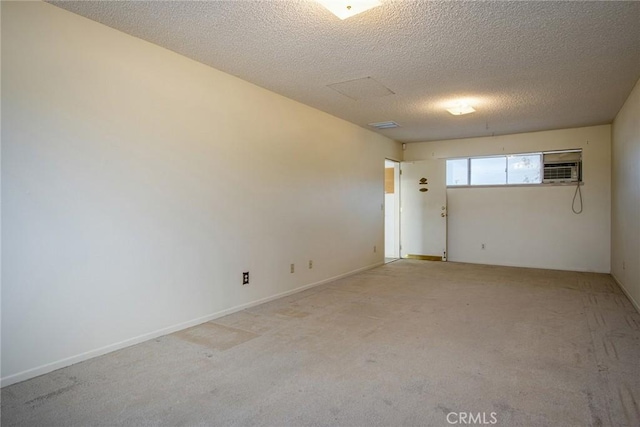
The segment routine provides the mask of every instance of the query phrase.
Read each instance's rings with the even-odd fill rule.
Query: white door
[[[385,228],[385,258],[394,260],[400,258],[400,252],[399,248],[400,244],[399,238],[400,230],[399,226],[400,220],[400,201],[399,162],[389,160],[385,160],[385,202],[384,206]]]
[[[445,160],[423,160],[425,161],[407,162],[401,163],[401,173],[400,177],[401,189],[401,231],[400,235],[401,243],[401,258],[439,259],[446,260],[446,233],[447,221],[446,198],[446,177]]]

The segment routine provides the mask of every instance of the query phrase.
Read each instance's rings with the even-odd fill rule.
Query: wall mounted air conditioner
[[[574,150],[576,151],[546,152],[543,155],[543,183],[569,183],[582,181],[582,166],[581,150]]]

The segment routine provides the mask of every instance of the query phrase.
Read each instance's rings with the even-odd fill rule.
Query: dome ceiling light
[[[343,20],[381,5],[380,1],[376,0],[315,0],[342,20]]]

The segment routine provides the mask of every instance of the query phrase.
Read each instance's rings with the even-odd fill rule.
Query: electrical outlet
[[[245,285],[249,284],[249,272],[243,272],[243,283],[241,284]]]
[[[481,243],[481,249],[484,250],[485,248],[485,243]]]
[[[623,260],[622,265],[622,269],[625,270],[625,263]]]
[[[290,272],[293,273],[295,272],[295,265],[292,263],[290,266]]]
[[[308,268],[311,269],[313,268],[313,261],[311,260],[309,260]]]
[[[373,252],[376,253],[377,252],[377,248],[374,244],[373,248]]]

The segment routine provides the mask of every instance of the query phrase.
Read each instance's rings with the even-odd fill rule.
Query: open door
[[[447,219],[446,188],[446,165],[445,160],[438,159],[401,163],[400,179],[401,191],[401,257],[430,260],[441,260],[446,261],[447,254],[446,241]]]

